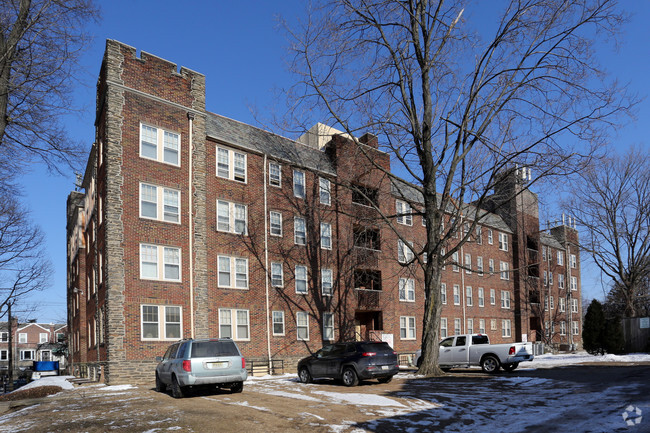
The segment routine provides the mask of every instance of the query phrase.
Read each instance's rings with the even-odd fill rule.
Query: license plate
[[[206,364],[209,369],[216,369],[225,368],[228,366],[228,362],[210,362]]]
[[[382,370],[388,370],[389,368],[389,366],[385,365],[383,365],[382,368]]]

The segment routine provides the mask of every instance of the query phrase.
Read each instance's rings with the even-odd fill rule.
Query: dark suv
[[[360,380],[377,378],[380,383],[388,383],[399,370],[396,352],[386,342],[349,342],[347,343],[337,343],[325,346],[314,354],[301,360],[298,364],[298,373],[300,381],[308,384],[312,379],[323,378],[339,379],[347,386],[356,386]]]
[[[175,398],[182,398],[189,387],[205,386],[213,386],[226,387],[235,393],[243,391],[243,383],[247,377],[247,372],[245,366],[245,360],[234,341],[226,339],[193,339],[183,340],[173,344],[168,348],[164,356],[155,358],[159,363],[156,369],[156,390],[160,392],[165,391],[169,385]]]

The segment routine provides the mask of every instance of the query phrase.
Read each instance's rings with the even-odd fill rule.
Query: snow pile
[[[536,356],[532,362],[524,362],[520,364],[520,368],[548,368],[587,363],[600,363],[604,362],[611,363],[629,363],[650,362],[650,354],[639,354],[617,355],[609,354],[601,356],[595,356],[591,355],[586,352],[579,352],[570,354],[559,354],[555,355],[551,354]]]
[[[74,389],[74,386],[67,380],[75,377],[72,376],[47,376],[22,386],[19,390],[23,390],[30,389],[38,387],[47,386],[57,386],[65,390],[70,389]]]

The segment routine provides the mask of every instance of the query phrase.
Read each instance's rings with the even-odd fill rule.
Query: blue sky
[[[247,123],[257,124],[250,107],[254,107],[261,115],[274,106],[276,89],[290,87],[292,77],[287,71],[287,43],[277,24],[276,17],[280,15],[289,20],[294,20],[305,4],[299,0],[265,1],[161,1],[112,0],[101,4],[104,19],[90,30],[96,35],[92,48],[83,56],[81,82],[75,95],[75,103],[81,111],[78,115],[70,116],[67,125],[73,138],[84,142],[89,149],[94,137],[95,84],[101,63],[106,39],[114,39],[207,75],[207,110]],[[25,318],[34,318],[42,322],[66,322],[66,275],[65,202],[70,191],[74,189],[74,172],[64,177],[48,174],[43,167],[36,165],[22,179],[25,201],[35,222],[40,225],[46,235],[47,250],[56,270],[50,287],[33,295],[27,302],[38,304],[37,310]],[[607,70],[644,98],[648,96],[650,71],[650,1],[623,2],[633,16],[624,31],[617,51],[608,46],[599,51]],[[620,150],[634,144],[647,148],[645,127],[650,115],[650,101],[644,100],[637,108],[637,119],[614,132],[614,141]],[[589,298],[602,297],[602,289],[595,270],[588,266],[583,268],[583,296]],[[540,197],[544,206],[553,206],[552,197]],[[468,15],[481,15],[468,10]]]

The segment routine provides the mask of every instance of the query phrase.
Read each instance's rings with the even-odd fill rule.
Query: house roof
[[[546,232],[541,232],[540,235],[540,242],[545,245],[548,246],[552,247],[556,249],[564,249],[564,248],[561,243],[550,234]]]

